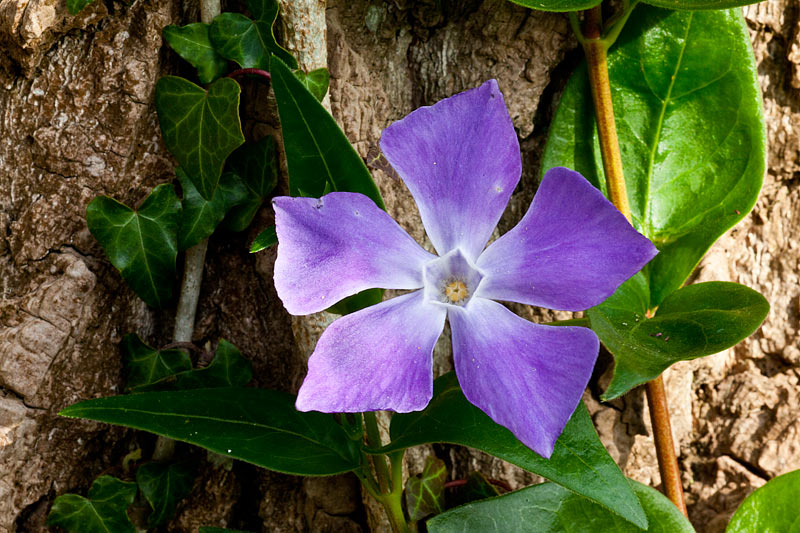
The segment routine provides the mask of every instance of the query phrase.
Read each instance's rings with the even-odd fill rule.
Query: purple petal
[[[555,442],[575,409],[588,382],[599,350],[599,341],[591,330],[579,327],[544,326],[532,323],[517,316],[497,302],[480,298],[473,298],[466,310],[454,310],[449,314],[452,331],[453,350],[456,373],[466,398],[499,424],[505,426],[524,444],[544,457],[549,458],[553,451]]]
[[[370,288],[415,289],[423,286],[422,273],[424,264],[435,257],[420,247],[390,216],[380,209],[367,197],[358,193],[334,192],[319,199],[309,198],[276,197],[273,202],[278,240],[278,250],[274,273],[275,288],[289,313],[297,315],[309,314],[323,310],[344,298]]]
[[[657,252],[655,246],[631,226],[620,212],[595,188],[578,173],[559,166],[547,172],[528,211],[519,224],[490,245],[478,259],[477,266],[485,276],[475,296],[571,311],[580,311],[599,304],[614,292],[618,286],[641,269]]]
[[[296,406],[299,411],[352,412],[387,410],[406,412],[424,409],[432,395],[432,354],[434,346],[443,329],[446,313],[444,307],[425,303],[422,291],[415,291],[337,319],[323,333],[309,361],[309,371],[299,391]]]
[[[384,130],[380,143],[383,153],[407,185],[417,204],[428,235],[440,256],[459,246],[469,259],[474,261],[485,245],[504,210],[521,174],[521,161],[518,140],[496,81],[492,79],[477,88],[460,93],[431,106],[418,109]]]

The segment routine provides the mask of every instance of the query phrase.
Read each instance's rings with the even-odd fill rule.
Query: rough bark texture
[[[0,0],[0,117],[0,280],[0,532],[45,530],[44,519],[55,496],[72,490],[84,493],[93,478],[107,471],[122,477],[121,458],[139,446],[148,457],[154,440],[149,436],[103,425],[58,419],[58,410],[81,399],[114,394],[121,388],[119,339],[134,331],[156,346],[169,341],[172,311],[153,312],[133,296],[86,229],[83,211],[94,195],[106,194],[133,205],[154,185],[172,179],[173,162],[162,145],[153,104],[153,87],[159,76],[184,68],[162,45],[160,31],[166,24],[196,21],[196,12],[182,11],[179,0],[97,1],[77,17],[68,16],[61,0]],[[700,531],[721,532],[730,514],[747,494],[773,476],[800,467],[800,290],[799,286],[800,168],[800,10],[792,0],[772,0],[746,9],[764,93],[769,139],[769,166],[763,193],[753,214],[715,245],[697,272],[697,280],[732,280],[754,287],[768,297],[773,309],[762,330],[730,352],[675,366],[666,376],[691,518]],[[374,147],[383,128],[412,110],[494,77],[498,79],[521,139],[524,168],[522,182],[499,227],[504,232],[520,218],[533,196],[547,124],[563,84],[579,57],[564,16],[529,11],[501,0],[329,1],[327,8],[327,60],[332,76],[330,100],[333,113],[363,157]],[[362,504],[358,486],[351,476],[305,480],[266,472],[188,450],[203,460],[202,475],[168,531],[194,531],[203,524],[259,531],[382,531],[387,523]],[[197,343],[227,338],[253,360],[259,386],[296,390],[304,371],[303,350],[295,344],[291,323],[270,284],[274,251],[251,256],[245,252],[250,238],[272,218],[264,208],[252,232],[211,239],[195,337]],[[585,394],[601,436],[627,475],[657,486],[659,480],[642,393],[635,391],[608,407]],[[425,453],[437,453],[459,478],[476,469],[520,486],[535,478],[480,454],[457,448],[430,447],[410,453],[409,471],[418,472]],[[405,187],[379,170],[375,174],[389,210],[416,239],[426,242],[419,217]],[[260,88],[246,88],[244,98],[253,118],[246,134],[257,137],[276,129],[274,107]],[[446,340],[438,350],[440,370],[448,367]],[[289,25],[284,33],[302,46],[303,34]],[[308,50],[308,64],[321,61],[318,50]],[[541,318],[541,313],[520,307],[517,311]]]

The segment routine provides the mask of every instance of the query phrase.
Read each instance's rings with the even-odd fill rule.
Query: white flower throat
[[[448,306],[465,307],[474,295],[484,276],[478,270],[459,250],[455,249],[441,257],[433,260],[426,264],[423,271],[424,287],[426,298],[429,302]]]

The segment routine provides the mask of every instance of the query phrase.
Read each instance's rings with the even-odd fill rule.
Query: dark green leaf
[[[638,533],[643,530],[622,520],[599,505],[552,483],[544,483],[492,499],[473,503],[448,511],[429,520],[427,524],[429,533],[504,533],[508,532],[523,533],[560,533],[567,531],[574,533],[596,533],[603,532],[626,533]],[[649,524],[648,533],[695,533],[692,525],[666,497],[656,490],[631,480],[631,486],[643,505]]]
[[[173,50],[197,69],[200,82],[204,84],[210,83],[222,75],[227,70],[227,61],[214,50],[209,39],[209,24],[201,23],[194,23],[182,27],[175,25],[166,26],[163,30],[163,36]]]
[[[601,2],[601,0],[509,0],[513,3],[530,8],[544,11],[563,12],[585,10],[595,6]]]
[[[379,207],[384,208],[382,198],[366,166],[333,118],[317,100],[291,72],[280,59],[274,58],[271,62],[272,81],[280,118],[289,173],[290,194],[298,197],[300,189],[307,195],[317,197],[323,195],[328,185],[332,191],[358,192],[370,197]]]
[[[310,93],[314,95],[317,100],[321,102],[324,98],[328,90],[330,78],[329,71],[325,68],[320,68],[306,73],[300,69],[293,72]]]
[[[728,282],[709,282],[690,285],[674,292],[665,299],[653,319],[646,319],[647,286],[642,275],[638,273],[602,304],[588,311],[592,328],[615,358],[614,375],[602,399],[609,400],[618,397],[634,387],[652,380],[677,361],[688,360],[717,353],[735,345],[758,329],[769,311],[769,304],[761,294],[742,285]]]
[[[163,184],[154,188],[137,212],[111,198],[103,196],[96,197],[87,207],[86,214],[88,228],[104,249],[110,261],[121,273],[123,278],[142,300],[152,307],[161,307],[171,300],[176,275],[177,233],[181,209],[180,202],[171,184]]]
[[[126,385],[128,389],[134,389],[138,387],[150,385],[180,372],[191,370],[192,366],[189,356],[182,350],[157,350],[147,345],[135,334],[127,334],[122,338],[121,346],[126,374]]]
[[[649,308],[654,308],[685,281],[714,240],[749,213],[760,191],[765,167],[765,138],[762,104],[748,31],[740,10],[692,12],[672,12],[644,5],[636,7],[608,58],[609,74],[620,146],[634,225],[661,250],[645,269],[649,285]],[[551,126],[542,167],[544,171],[558,165],[574,168],[605,192],[606,186],[600,156],[585,65],[577,70],[568,83]]]
[[[89,419],[138,429],[197,445],[219,454],[248,462],[274,471],[299,475],[331,475],[346,472],[360,467],[358,444],[351,440],[331,415],[315,412],[299,412],[294,408],[295,397],[281,392],[254,388],[215,388],[180,391],[150,392],[89,400],[66,408],[60,414],[68,417]]]
[[[433,514],[438,514],[444,511],[445,484],[447,479],[447,470],[444,462],[434,456],[427,456],[422,474],[408,478],[405,489],[405,496],[406,506],[410,520],[417,521]]]
[[[498,489],[493,485],[479,472],[472,472],[466,481],[466,485],[456,488],[452,496],[448,496],[447,502],[449,508],[455,507],[461,505],[475,501],[495,497],[500,495]]]
[[[268,227],[257,236],[250,248],[250,253],[255,253],[263,250],[277,244],[277,235],[275,225]]]
[[[239,13],[222,13],[213,20],[209,33],[211,41],[219,54],[238,63],[243,68],[268,69],[271,54],[276,55],[293,68],[297,68],[297,62],[291,54],[277,44],[273,32],[273,25],[278,15],[279,7],[276,0],[248,0],[247,4],[253,20]]]
[[[127,515],[127,508],[132,504],[137,492],[137,487],[135,483],[124,482],[111,476],[101,476],[94,481],[89,491],[87,498],[74,494],[65,494],[56,498],[47,519],[48,525],[61,527],[70,533],[135,533],[135,529]]]
[[[381,302],[383,297],[384,289],[368,289],[363,291],[342,300],[330,307],[327,312],[344,315],[355,312],[362,309],[376,304]]]
[[[263,203],[262,198],[249,191],[246,200],[242,203],[233,207],[223,221],[223,226],[227,229],[234,232],[241,232],[248,228]]]
[[[555,445],[554,452],[549,460],[543,458],[519,442],[510,431],[494,422],[482,411],[467,401],[460,389],[454,373],[447,373],[434,382],[434,396],[425,411],[394,415],[391,422],[391,444],[380,451],[394,451],[422,444],[444,442],[476,448],[549,479],[610,509],[627,520],[645,528],[647,522],[644,513],[627,481],[600,441],[585,406],[579,405]]]
[[[267,136],[255,143],[246,143],[231,155],[227,163],[227,168],[241,177],[248,188],[249,194],[246,201],[232,209],[225,221],[225,225],[232,231],[238,232],[246,229],[251,223],[255,215],[265,199],[269,196],[277,184],[278,176],[278,162],[274,140],[271,136]]]
[[[761,0],[643,0],[649,4],[664,8],[680,10],[700,10],[723,9],[741,6],[758,3]]]
[[[196,468],[192,462],[184,461],[173,463],[152,461],[140,466],[136,473],[136,482],[152,509],[148,522],[149,527],[154,527],[168,521],[175,513],[178,503],[191,492],[196,475]]]
[[[211,201],[204,199],[199,193],[192,182],[182,169],[178,168],[176,172],[183,191],[181,224],[178,233],[178,244],[179,250],[185,250],[195,245],[204,239],[210,236],[232,208],[247,201],[249,197],[249,191],[242,181],[235,173],[224,173],[220,179],[217,191]]]
[[[180,372],[148,387],[140,387],[138,391],[169,390],[180,390],[233,387],[244,387],[252,378],[252,363],[242,355],[238,349],[223,338],[219,343],[214,358],[208,367]]]
[[[96,0],[66,0],[66,3],[68,11],[71,15],[76,15],[86,7]]]
[[[207,200],[212,199],[220,178],[225,160],[235,149],[244,142],[238,113],[240,88],[237,82],[229,78],[222,78],[210,85],[208,92],[193,83],[180,77],[167,76],[160,78],[156,85],[155,103],[165,144],[194,184],[199,193]]]
[[[798,498],[800,494],[800,469],[777,477],[771,480],[766,484],[749,495],[736,511],[727,526],[726,533],[800,533],[800,513],[798,509]]]

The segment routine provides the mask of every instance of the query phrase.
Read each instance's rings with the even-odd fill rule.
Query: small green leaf
[[[122,338],[121,346],[126,376],[126,383],[128,390],[152,384],[180,372],[191,370],[192,366],[189,356],[182,350],[157,350],[147,345],[135,334],[127,334]]]
[[[293,68],[297,68],[297,63],[293,56],[287,51],[278,45],[273,33],[273,26],[278,14],[279,8],[276,0],[248,0],[247,4],[253,20],[241,14],[228,12],[218,15],[212,22],[209,35],[214,47],[220,55],[237,63],[243,68],[268,69],[271,55],[276,55]]]
[[[800,512],[798,512],[798,496],[800,496],[800,469],[776,477],[749,495],[736,511],[727,526],[726,533],[800,533]]]
[[[344,299],[338,302],[326,310],[328,312],[342,315],[349,314],[381,302],[383,298],[384,289],[367,289]]]
[[[71,15],[75,15],[82,11],[86,7],[96,0],[66,0],[66,3],[68,11]]]
[[[193,369],[178,373],[163,380],[146,387],[140,387],[138,391],[152,391],[201,389],[210,388],[243,387],[252,379],[252,363],[242,355],[238,349],[223,338],[219,343],[213,360],[207,368]]]
[[[348,140],[333,118],[280,59],[274,58],[271,62],[272,81],[284,138],[284,145],[288,164],[290,193],[298,197],[300,189],[307,195],[315,197],[322,196],[328,184],[332,191],[360,192],[371,198],[381,209],[385,208],[380,193],[363,161]]]
[[[500,495],[498,489],[492,484],[479,472],[472,472],[466,481],[466,484],[457,488],[452,496],[447,498],[448,507],[451,508],[475,501],[496,497]]]
[[[173,75],[160,78],[156,85],[155,101],[161,127],[164,143],[190,178],[203,198],[211,200],[217,187],[225,160],[244,141],[239,118],[239,101],[240,85],[230,78],[222,78],[210,85],[208,91],[185,79]]]
[[[644,269],[649,287],[649,309],[655,308],[673,291],[680,288],[710,246],[753,208],[761,187],[766,163],[765,130],[760,92],[749,34],[740,10],[716,11],[667,11],[642,4],[635,9],[608,57],[609,76],[622,160],[634,225],[657,246],[660,252]],[[605,193],[606,187],[586,70],[582,65],[569,80],[553,120],[543,158],[542,170],[562,165],[578,171]]]
[[[210,83],[221,76],[227,70],[227,61],[214,50],[209,39],[209,24],[201,23],[193,23],[182,27],[175,25],[166,26],[163,30],[163,36],[173,50],[197,69],[200,82],[204,84]]]
[[[429,533],[504,533],[508,532],[523,533],[561,533],[565,531],[588,532],[640,533],[642,529],[622,520],[599,505],[552,483],[545,483],[526,488],[500,497],[468,504],[446,512],[429,520],[427,524]],[[656,490],[632,480],[630,484],[641,502],[648,519],[650,533],[695,533],[692,525],[666,497]]]
[[[670,9],[681,10],[702,10],[723,9],[736,7],[758,3],[762,0],[644,0],[645,2],[654,6]]]
[[[444,511],[445,485],[447,478],[447,470],[444,462],[434,456],[427,456],[422,474],[408,478],[405,489],[405,498],[407,511],[410,520],[417,521],[431,515],[439,514]]]
[[[272,225],[263,230],[256,238],[250,248],[250,253],[255,253],[263,250],[277,244],[277,238],[276,227]]]
[[[509,0],[513,3],[526,7],[537,10],[557,12],[564,12],[584,10],[589,9],[599,4],[602,0]]]
[[[295,396],[276,391],[251,388],[214,388],[179,391],[149,392],[89,400],[66,408],[60,414],[68,417],[83,418],[120,425],[146,431],[199,446],[225,456],[245,461],[274,471],[298,475],[332,475],[346,472],[362,467],[358,444],[350,439],[332,415],[315,412],[299,412],[294,408]]]
[[[187,461],[183,461],[172,463],[152,461],[140,466],[136,473],[136,481],[143,495],[150,505],[152,510],[148,522],[149,527],[154,527],[165,523],[174,515],[179,502],[191,492],[196,475],[196,469],[194,463]]]
[[[104,249],[110,261],[121,273],[123,278],[143,301],[153,307],[162,307],[171,300],[176,276],[177,232],[181,209],[180,202],[171,184],[163,184],[154,188],[137,212],[111,198],[103,196],[96,197],[86,209],[87,227]]]
[[[249,193],[245,201],[231,210],[225,221],[226,227],[232,231],[238,232],[246,229],[251,223],[255,215],[265,199],[270,195],[277,184],[278,176],[278,162],[275,144],[273,137],[267,136],[254,143],[246,143],[235,151],[228,159],[226,168],[241,177],[248,189]]]
[[[646,319],[647,285],[642,274],[636,274],[603,303],[587,312],[592,328],[615,358],[614,376],[602,399],[609,400],[618,397],[634,387],[652,380],[677,361],[688,360],[717,353],[735,345],[758,329],[769,312],[769,304],[761,294],[742,285],[728,282],[709,282],[690,285],[674,292],[665,299],[652,319]]]
[[[554,452],[549,460],[543,458],[519,442],[510,431],[492,421],[485,413],[467,401],[460,388],[454,373],[448,373],[434,381],[434,396],[426,409],[420,412],[396,414],[392,417],[390,430],[392,442],[380,451],[385,453],[423,444],[444,442],[476,448],[551,480],[606,507],[629,521],[642,527],[647,525],[645,514],[627,481],[600,441],[585,406],[579,405],[555,445]]]
[[[127,508],[132,504],[137,492],[137,484],[125,482],[107,475],[96,479],[90,488],[87,498],[74,494],[65,494],[56,498],[47,519],[47,525],[60,527],[71,533],[135,533],[135,529],[127,515]]]
[[[179,250],[185,250],[195,245],[212,234],[231,209],[247,201],[249,197],[249,191],[240,178],[235,174],[226,172],[221,176],[217,191],[211,201],[204,199],[199,193],[192,182],[182,169],[177,168],[176,173],[183,191],[181,223],[178,232],[178,244]]]
[[[306,73],[301,70],[295,70],[294,74],[302,83],[309,92],[314,95],[317,100],[321,102],[327,93],[329,86],[330,78],[329,71],[324,67]]]

